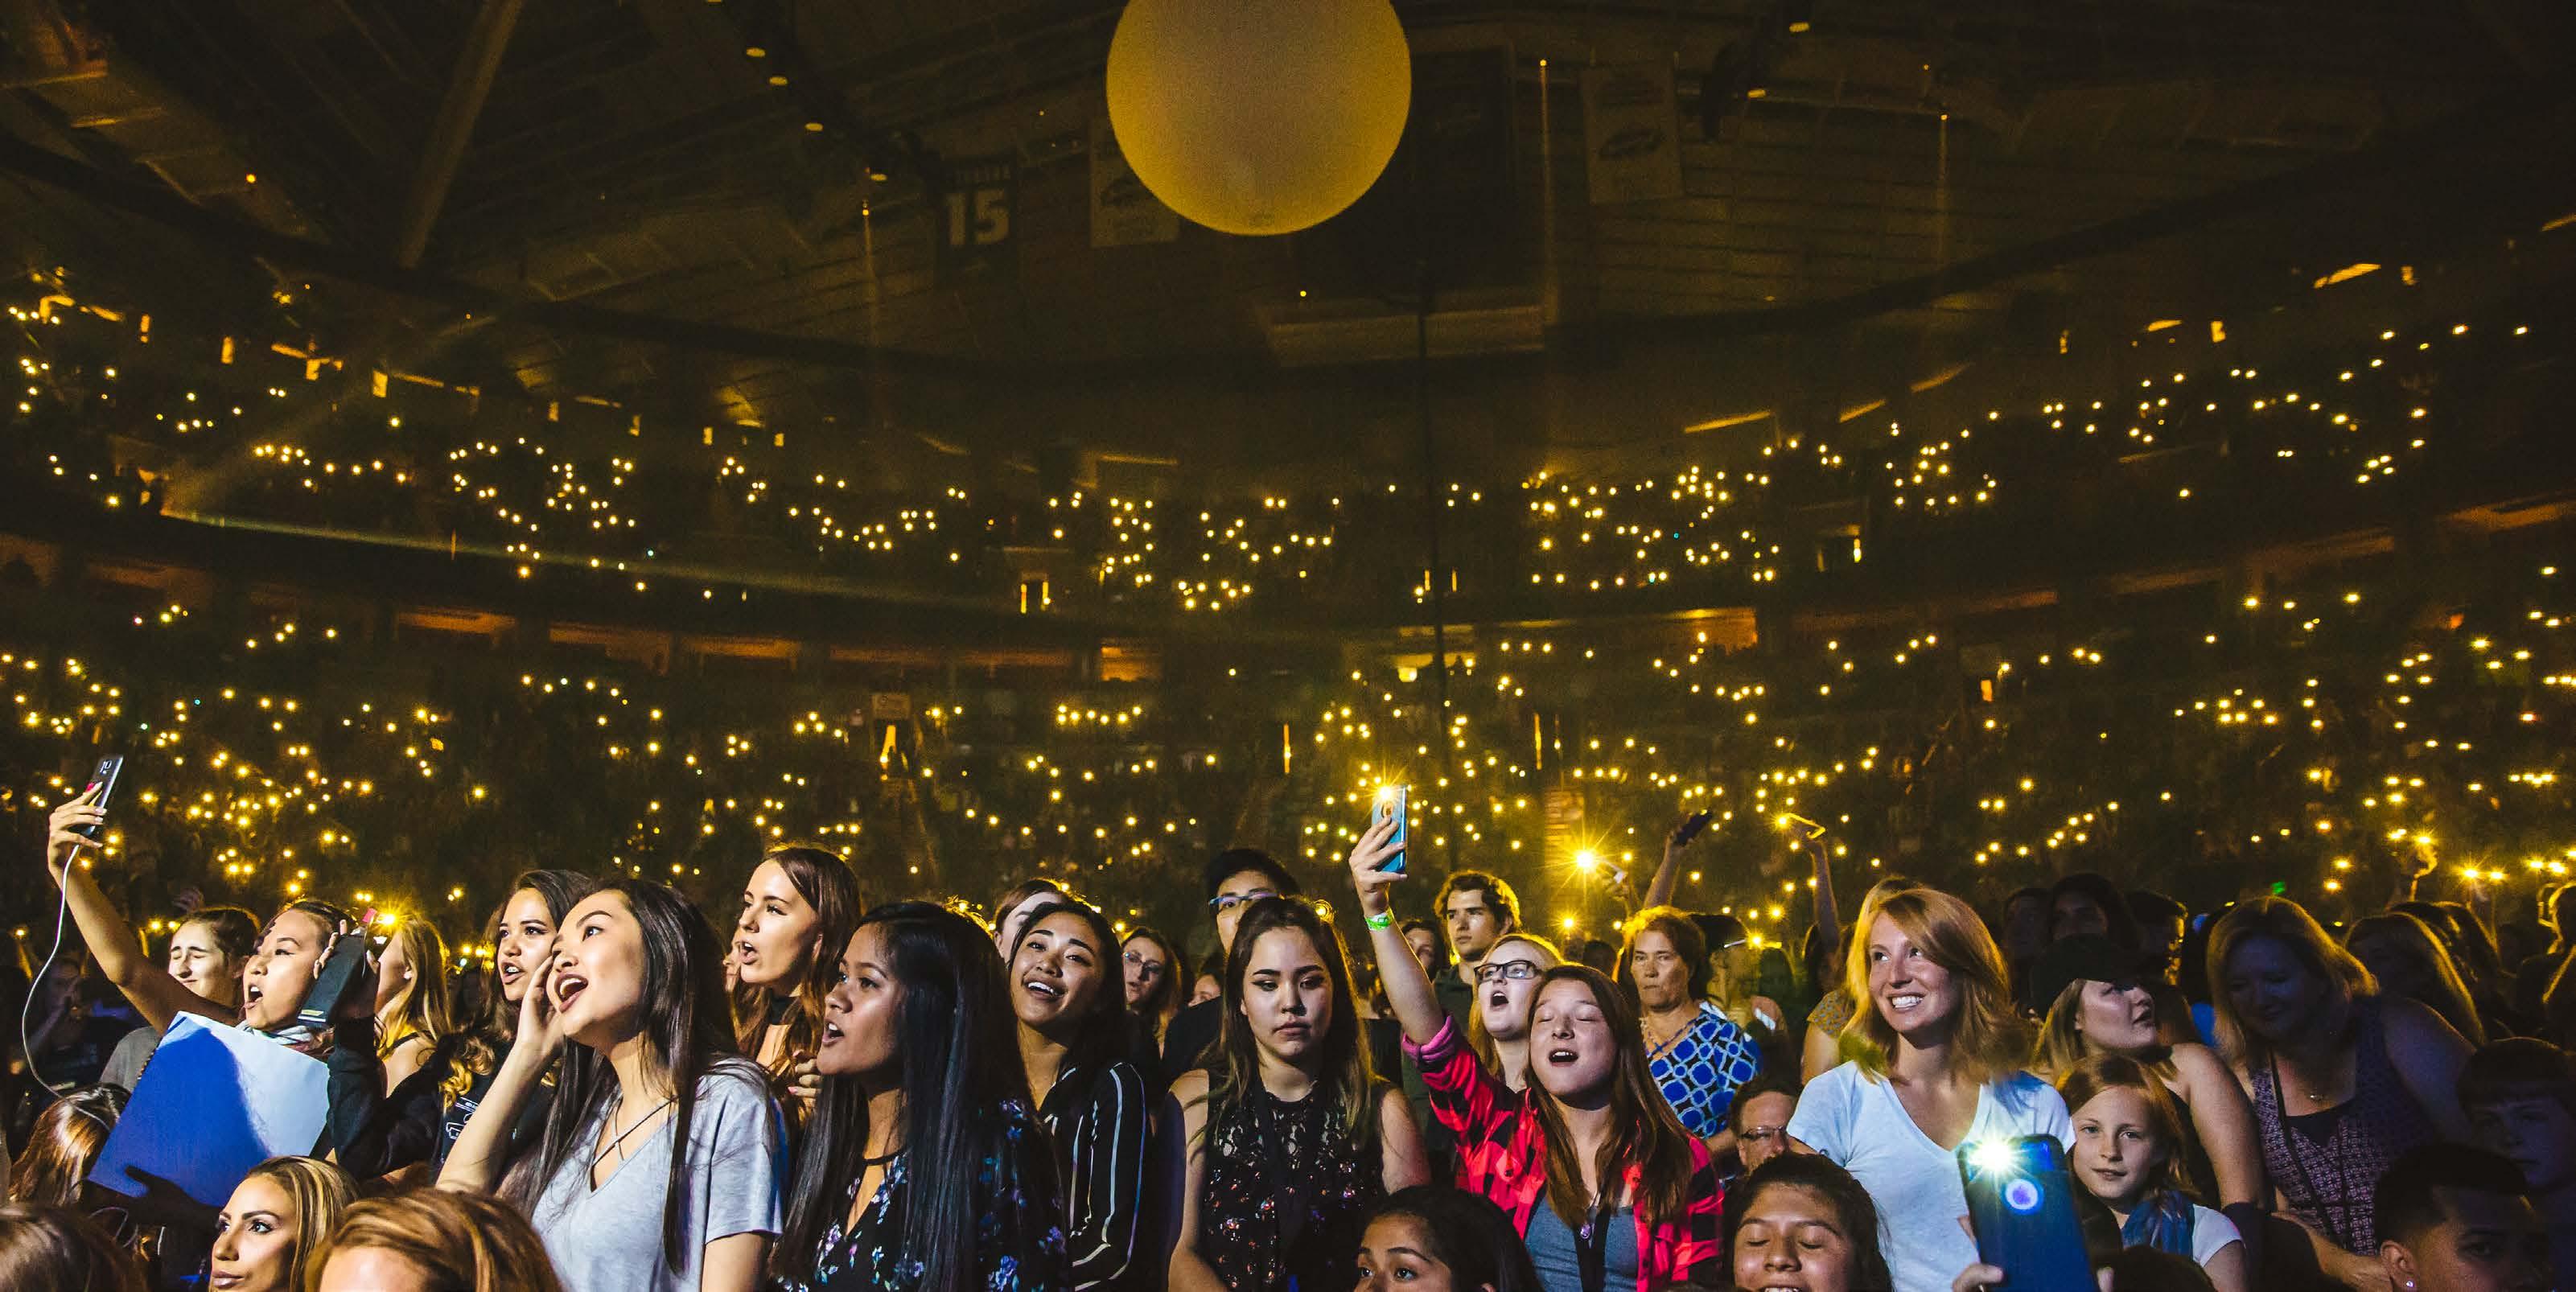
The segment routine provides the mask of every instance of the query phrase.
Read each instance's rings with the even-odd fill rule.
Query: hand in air
[[[1348,859],[1363,916],[1374,917],[1385,915],[1391,907],[1391,887],[1407,878],[1406,873],[1381,869],[1405,849],[1393,839],[1399,822],[1390,817],[1374,823],[1363,833]]]
[[[83,848],[99,848],[100,843],[77,831],[83,828],[102,827],[106,810],[97,803],[101,787],[91,786],[53,810],[49,818],[48,867],[54,882],[61,883],[69,866]]]

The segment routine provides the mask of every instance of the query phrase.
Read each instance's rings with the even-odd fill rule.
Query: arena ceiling
[[[1186,226],[1167,244],[1093,247],[1087,152],[1118,0],[543,0],[193,0],[183,5],[0,0],[9,39],[0,127],[110,178],[147,178],[207,213],[490,296],[469,325],[454,303],[363,293],[387,353],[505,376],[543,400],[656,391],[742,422],[788,423],[847,411],[853,370],[968,378],[1035,372],[1266,371],[1406,356],[1419,277],[1400,222],[1347,217],[1290,238],[1237,239]],[[2397,146],[2511,150],[2565,109],[2568,16],[2546,0],[1947,0],[1397,0],[1416,50],[1498,67],[1509,111],[1502,157],[1441,171],[1427,205],[1472,247],[1434,295],[1440,349],[1454,354],[1571,353],[1632,338],[1740,334],[1804,312],[1925,334],[1991,335],[2039,300],[2133,326],[2236,291],[2318,227],[2318,207],[2234,247],[2175,236],[2299,202],[2298,184]],[[1580,78],[1586,66],[1672,67],[1684,195],[1596,206],[1587,189]],[[935,253],[933,213],[963,167],[994,158],[1015,171],[1013,247],[1002,272],[958,273]],[[221,243],[201,228],[179,244],[44,184],[20,183],[10,206],[89,250]],[[2492,193],[2446,184],[2416,194],[2428,214],[2568,196],[2563,129],[2561,151]],[[708,349],[655,334],[655,320],[747,329]],[[2399,219],[2375,205],[2337,213],[2330,235]],[[597,307],[636,324],[599,327],[545,305]],[[259,255],[280,283],[314,281],[312,266]]]

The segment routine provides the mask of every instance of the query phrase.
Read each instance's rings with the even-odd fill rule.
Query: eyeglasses
[[[1263,889],[1241,894],[1220,895],[1210,900],[1208,904],[1212,912],[1222,914],[1246,903],[1279,895],[1275,891]]]
[[[1769,1140],[1783,1136],[1785,1132],[1785,1125],[1779,1126],[1757,1126],[1745,1128],[1738,1135],[1739,1140]]]
[[[1123,959],[1126,964],[1137,969],[1142,976],[1151,977],[1160,975],[1166,967],[1165,962],[1149,959],[1134,951],[1128,951],[1123,954]]]
[[[1479,965],[1475,971],[1475,980],[1480,984],[1489,984],[1505,980],[1525,980],[1535,978],[1540,972],[1540,967],[1532,961],[1512,961],[1495,964]]]

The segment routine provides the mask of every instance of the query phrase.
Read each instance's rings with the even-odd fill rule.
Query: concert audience
[[[1557,965],[1538,974],[1528,998],[1518,1089],[1472,1056],[1389,919],[1392,892],[1407,876],[1382,868],[1393,858],[1392,823],[1381,823],[1362,836],[1348,863],[1373,948],[1410,1053],[1423,1071],[1433,1112],[1456,1136],[1458,1184],[1503,1208],[1550,1292],[1633,1285],[1640,1292],[1692,1277],[1699,1262],[1715,1260],[1721,1193],[1708,1148],[1683,1128],[1649,1078],[1640,1027],[1625,994],[1588,967]],[[1487,956],[1486,967],[1531,962]],[[1485,1012],[1506,1004],[1510,997],[1494,992]]]
[[[1447,953],[1437,966],[1424,962],[1444,1012],[1463,1029],[1473,1013],[1475,970],[1500,939],[1520,929],[1520,900],[1507,883],[1481,870],[1453,871],[1442,883],[1434,902],[1440,928],[1446,931]]]
[[[1138,1058],[1159,1065],[1161,1043],[1172,1019],[1182,1006],[1183,978],[1188,963],[1177,943],[1155,929],[1145,926],[1128,934],[1122,946],[1123,986],[1129,1013],[1151,1045],[1138,1051]]]
[[[1056,1154],[1057,1177],[1064,1206],[1065,1285],[1071,1289],[1124,1288],[1137,1283],[1147,1238],[1149,1106],[1144,1080],[1127,1057],[1130,1033],[1124,991],[1108,951],[1119,944],[1110,920],[1092,907],[1064,898],[1035,905],[1023,920],[1020,943],[1009,963],[1007,989],[1018,1024],[1018,1047],[1028,1083]]]
[[[423,1188],[357,1202],[314,1252],[310,1282],[287,1285],[289,1292],[565,1292],[542,1243],[524,1219],[507,1205],[488,1196],[436,1188]]]
[[[824,1000],[837,976],[833,958],[862,914],[858,880],[844,859],[819,847],[785,846],[770,849],[749,874],[730,946],[735,977],[735,1030],[739,1049],[766,1070],[794,1125],[809,1111],[818,1083],[812,1060],[824,1020]]]
[[[1544,1287],[1504,1214],[1488,1199],[1443,1185],[1418,1185],[1395,1192],[1374,1211],[1362,1235],[1356,1292],[1544,1292]]]
[[[2059,1091],[2069,1111],[2074,1137],[2068,1153],[2074,1179],[2111,1211],[2124,1246],[2148,1246],[2190,1258],[2202,1267],[2218,1292],[2246,1292],[2252,1285],[2250,1263],[2237,1226],[2224,1214],[2192,1202],[2179,1153],[2184,1120],[2163,1079],[2135,1059],[2106,1052],[2086,1058],[2059,1078]]]
[[[1895,1285],[1882,1247],[1880,1214],[1869,1191],[1851,1174],[1826,1159],[1808,1154],[1780,1153],[1729,1187],[1725,1208],[1725,1263],[1732,1273],[1733,1286],[1743,1292],[1798,1288],[1799,1292],[1887,1292]]]
[[[1785,1071],[1765,1071],[1739,1089],[1729,1112],[1729,1126],[1732,1130],[1741,1174],[1749,1174],[1788,1150],[1787,1125],[1794,1113],[1802,1084]]]
[[[2527,1184],[2513,1162],[2483,1149],[2433,1140],[2397,1156],[2374,1185],[2372,1210],[2378,1229],[2377,1259],[2386,1279],[2407,1292],[2542,1292],[2554,1286],[2547,1234],[2527,1195]]]
[[[1649,907],[1630,918],[1621,958],[1621,982],[1638,1008],[1647,1052],[1649,1078],[1687,1132],[1708,1142],[1721,1155],[1730,1147],[1726,1115],[1736,1089],[1760,1070],[1761,1056],[1756,1039],[1706,996],[1711,957],[1698,925],[1676,907]]]
[[[1165,1032],[1159,1084],[1168,1090],[1186,1073],[1203,1065],[1208,1050],[1219,1038],[1223,1018],[1224,972],[1243,913],[1253,901],[1270,896],[1296,896],[1301,892],[1298,882],[1279,862],[1256,849],[1228,849],[1209,859],[1203,870],[1204,889],[1218,948],[1209,979],[1193,986],[1193,1000],[1175,1016]]]

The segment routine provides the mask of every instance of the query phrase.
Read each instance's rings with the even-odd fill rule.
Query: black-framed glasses
[[[1144,977],[1159,976],[1167,967],[1163,961],[1149,959],[1137,952],[1131,950],[1123,953],[1123,959],[1126,964],[1139,970]]]
[[[1478,965],[1475,971],[1475,981],[1480,984],[1490,984],[1505,980],[1527,980],[1537,977],[1541,971],[1537,963],[1526,961],[1512,961],[1499,963]]]
[[[1208,904],[1212,912],[1222,914],[1246,903],[1280,895],[1272,890],[1262,889],[1242,894],[1224,894],[1211,899]]]

